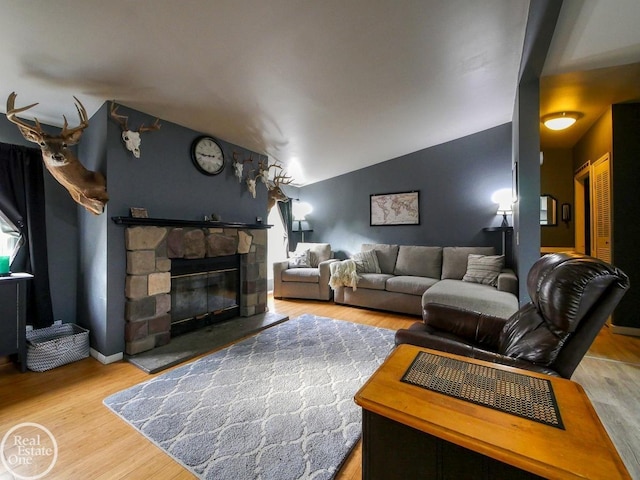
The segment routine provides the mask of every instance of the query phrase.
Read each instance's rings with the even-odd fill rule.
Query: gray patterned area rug
[[[306,314],[263,331],[255,336],[106,398],[104,404],[197,476],[206,479],[328,479],[333,477],[359,438],[361,431],[361,412],[352,397],[392,350],[394,331]]]

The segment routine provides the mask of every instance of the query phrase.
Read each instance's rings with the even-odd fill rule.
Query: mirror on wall
[[[540,196],[540,226],[557,226],[557,201],[552,195],[544,194]]]

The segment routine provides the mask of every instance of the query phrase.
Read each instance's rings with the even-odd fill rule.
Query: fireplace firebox
[[[231,255],[227,256],[193,259],[171,259],[171,336],[174,337],[239,315],[240,309],[240,255]]]

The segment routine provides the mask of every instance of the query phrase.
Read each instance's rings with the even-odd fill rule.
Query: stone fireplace
[[[220,257],[230,258],[236,256],[239,261],[239,303],[237,307],[238,316],[247,317],[267,311],[267,226],[261,225],[231,224],[189,221],[114,217],[114,222],[125,225],[126,267],[125,298],[125,350],[128,355],[134,355],[169,343],[172,335],[171,294],[173,259],[183,267],[190,260],[195,261]]]

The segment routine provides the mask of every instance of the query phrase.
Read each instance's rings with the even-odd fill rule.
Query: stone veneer
[[[127,354],[133,355],[170,343],[171,311],[171,258],[193,259],[240,254],[240,316],[247,317],[267,311],[267,230],[261,229],[227,227],[221,228],[183,228],[148,226],[126,227],[125,236],[127,273],[125,287],[126,302],[125,307],[125,349]]]

